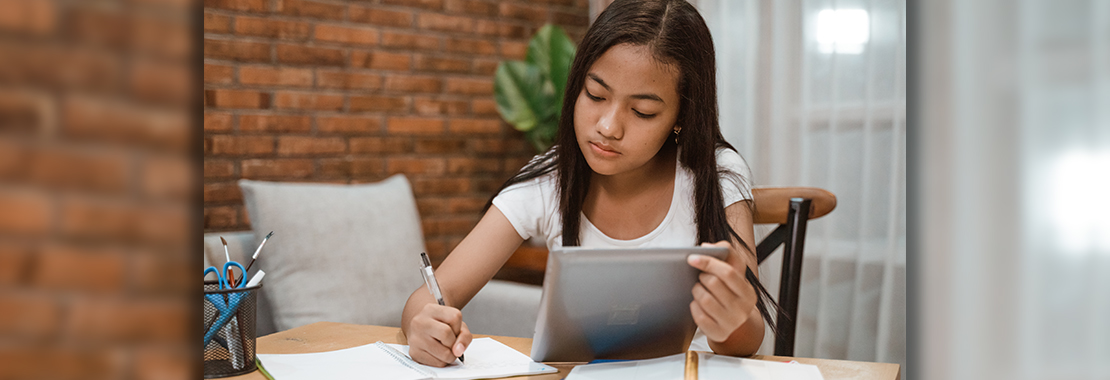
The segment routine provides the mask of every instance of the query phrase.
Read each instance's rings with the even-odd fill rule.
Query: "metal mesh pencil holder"
[[[217,281],[205,281],[203,302],[204,362],[204,378],[219,378],[240,375],[256,370],[255,360],[256,348],[255,332],[256,327],[257,294],[262,284],[251,287],[220,290]]]

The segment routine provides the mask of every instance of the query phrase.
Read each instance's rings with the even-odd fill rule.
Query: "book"
[[[825,380],[816,366],[793,362],[789,363],[742,358],[698,352],[697,371],[699,380],[747,379],[758,380]],[[624,361],[582,365],[576,366],[564,380],[642,380],[683,379],[686,360],[684,353],[653,359]]]
[[[260,369],[268,378],[277,380],[326,379],[372,379],[413,380],[434,379],[457,380],[504,377],[558,372],[555,368],[533,361],[527,356],[491,338],[477,338],[467,347],[465,363],[457,362],[442,368],[427,366],[415,362],[408,355],[409,346],[381,342],[340,350],[316,353],[294,354],[257,354]]]

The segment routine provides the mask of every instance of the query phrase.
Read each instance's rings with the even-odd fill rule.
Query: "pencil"
[[[227,269],[227,275],[226,279],[229,287],[234,287],[234,279],[233,272],[229,266]],[[222,242],[225,253],[225,259],[226,259],[225,263],[230,262],[230,256],[228,250],[227,241],[221,236],[220,238]]]
[[[685,363],[684,380],[698,380],[698,352],[690,350],[686,352]]]

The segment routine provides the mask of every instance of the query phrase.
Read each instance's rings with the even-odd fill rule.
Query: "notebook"
[[[699,352],[698,369],[698,380],[825,380],[815,365],[749,359]],[[615,362],[576,366],[564,380],[645,380],[682,379],[684,375],[685,353],[653,359]]]
[[[408,346],[380,342],[346,349],[317,353],[295,354],[257,354],[258,361],[263,367],[263,373],[276,380],[343,379],[386,379],[395,380],[450,379],[456,380],[503,377],[558,372],[555,368],[533,361],[527,356],[491,338],[477,338],[467,347],[465,363],[456,363],[443,368],[420,365],[408,356]]]

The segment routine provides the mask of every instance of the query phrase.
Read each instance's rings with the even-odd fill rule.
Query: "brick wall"
[[[199,262],[195,240],[200,212],[192,200],[199,198],[199,162],[193,155],[199,148],[199,53],[194,46],[189,1],[129,1],[0,0],[0,333],[0,379],[186,379],[199,377],[197,344],[184,341],[192,334],[194,298]]]
[[[500,120],[493,97],[493,74],[500,60],[524,58],[529,37],[545,23],[561,24],[576,41],[584,34],[588,21],[587,0],[504,1],[482,0],[393,0],[353,1],[257,0],[204,0],[204,231],[247,230],[250,225],[236,181],[241,178],[279,181],[353,183],[376,182],[398,172],[406,175],[412,184],[422,218],[428,252],[437,263],[465,236],[477,221],[487,198],[535,153],[519,133]]]

